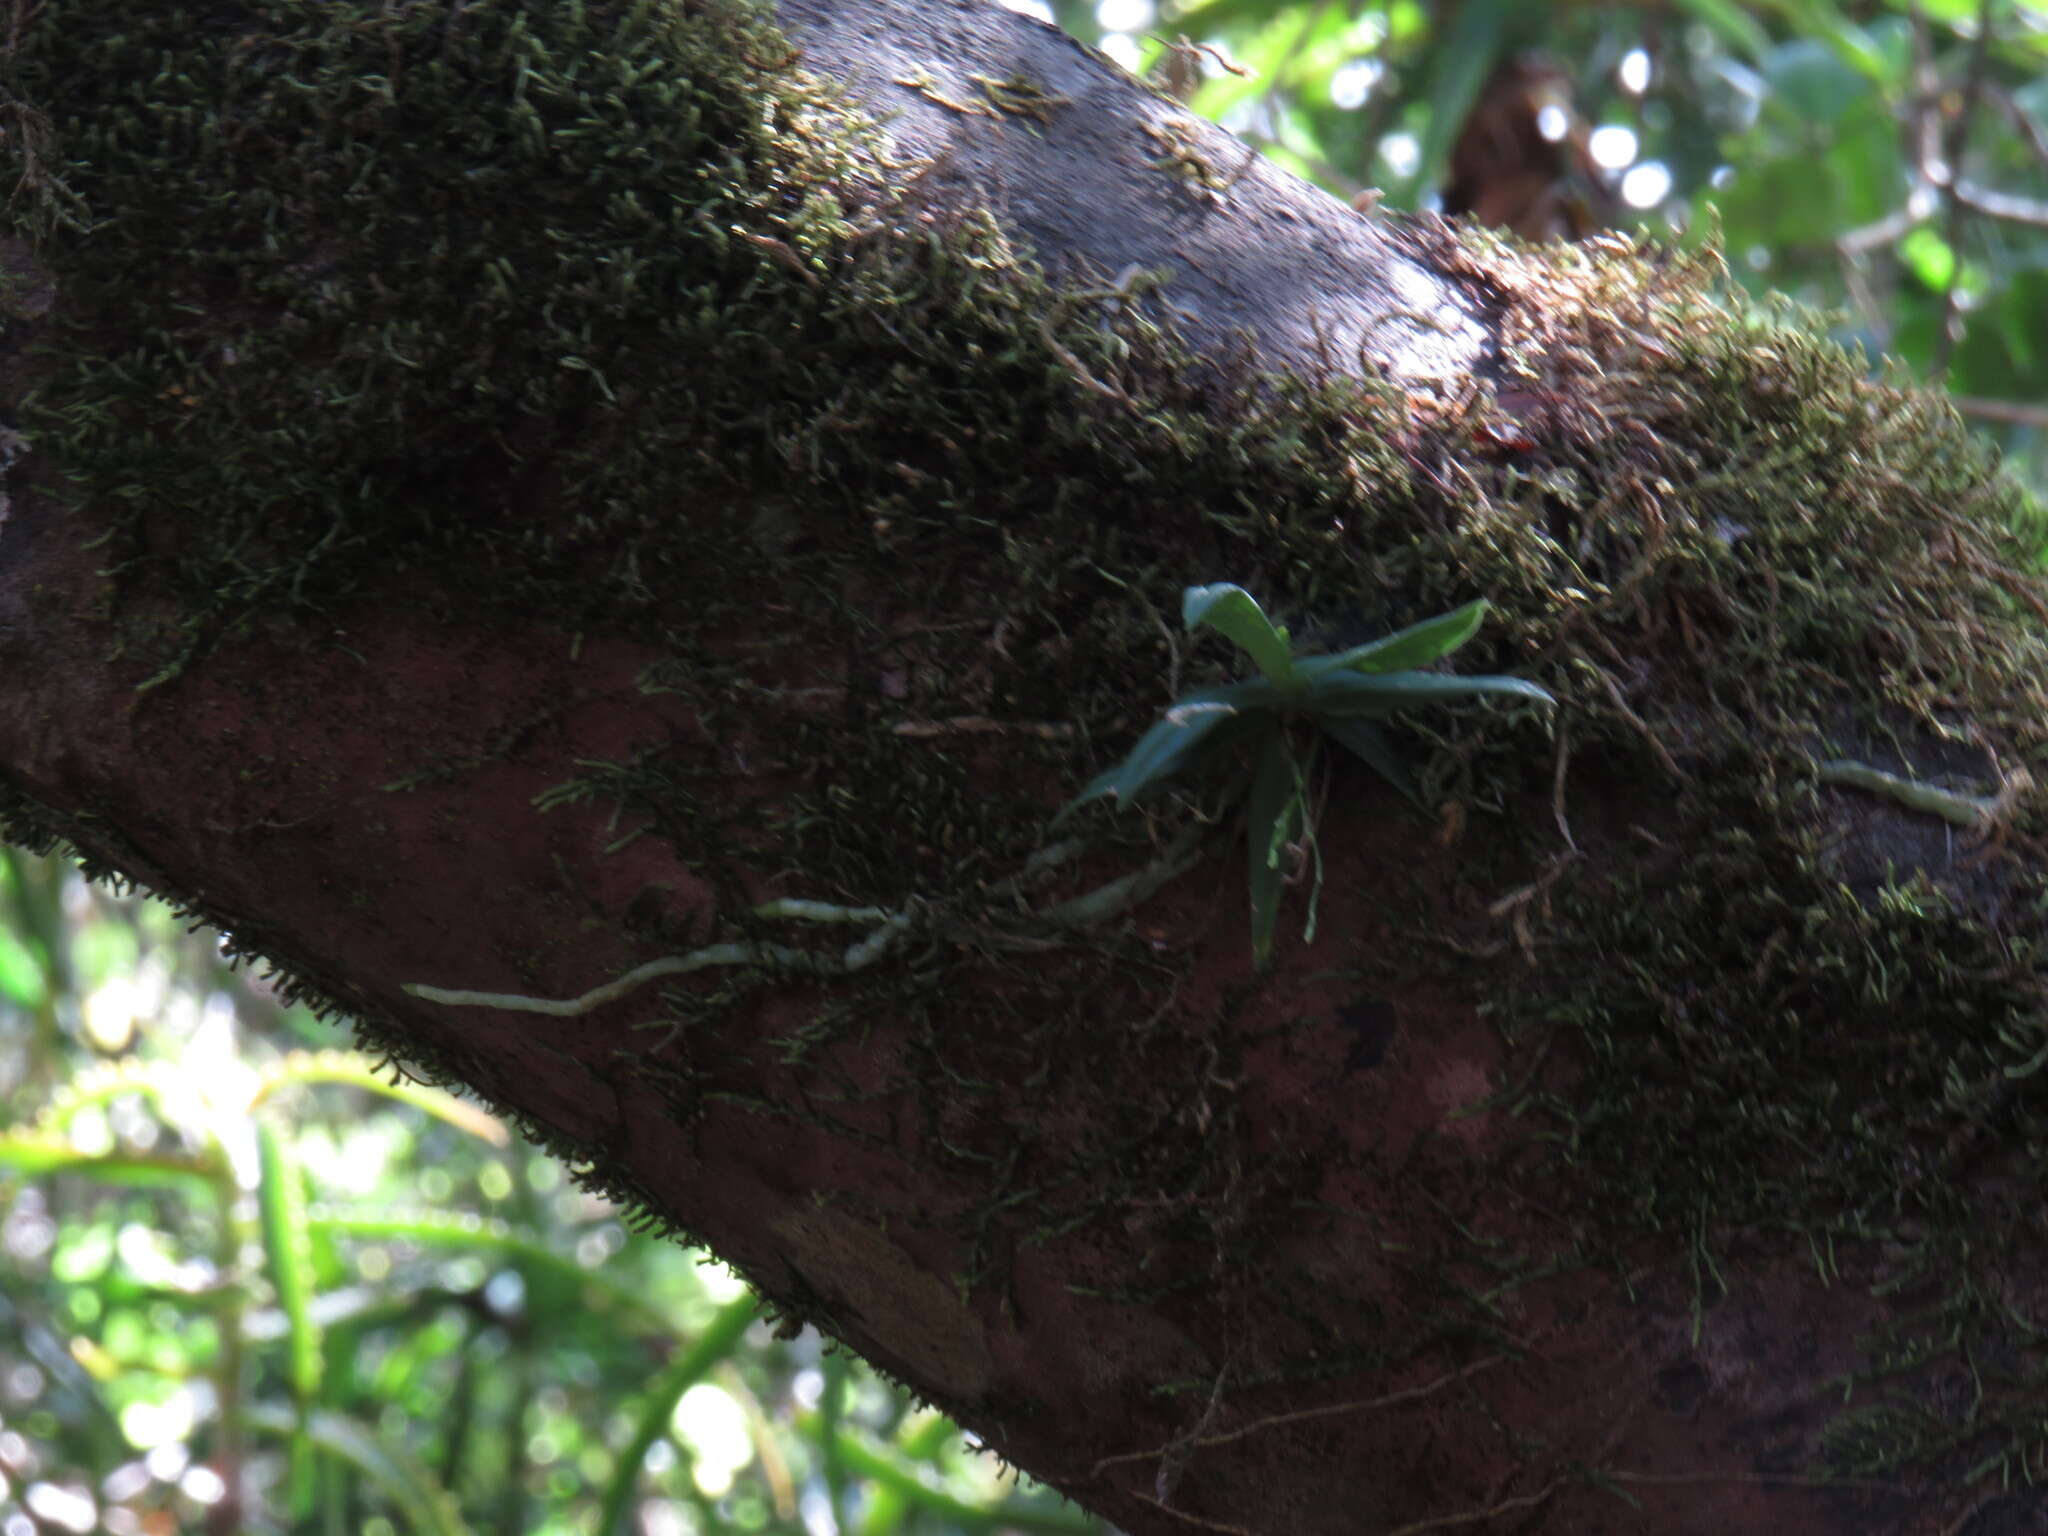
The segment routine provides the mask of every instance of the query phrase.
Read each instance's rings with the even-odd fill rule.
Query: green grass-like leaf
[[[627,1445],[622,1449],[604,1495],[597,1526],[598,1536],[615,1536],[626,1529],[626,1520],[648,1451],[667,1430],[673,1414],[684,1393],[738,1348],[742,1335],[759,1310],[759,1304],[750,1293],[725,1304],[683,1352],[649,1383],[646,1398]]]
[[[1075,1510],[1027,1508],[1014,1498],[992,1510],[973,1505],[931,1484],[905,1452],[914,1457],[922,1447],[917,1445],[886,1447],[854,1429],[837,1429],[830,1441],[834,1454],[850,1471],[871,1481],[867,1514],[855,1529],[863,1536],[930,1526],[917,1522],[916,1513],[974,1533],[1027,1532],[1042,1536],[1091,1536],[1101,1528],[1093,1518]],[[823,1441],[830,1430],[820,1412],[799,1414],[796,1425],[811,1441]],[[936,1445],[953,1433],[951,1424],[935,1418],[911,1433]]]
[[[400,1446],[389,1443],[361,1421],[331,1410],[315,1410],[305,1421],[305,1431],[315,1446],[355,1467],[385,1491],[400,1508],[411,1531],[421,1536],[469,1536],[469,1528],[460,1516],[455,1499],[414,1456]],[[274,1407],[259,1406],[249,1410],[249,1420],[257,1429],[291,1435],[300,1429],[296,1415]]]
[[[324,1083],[352,1086],[419,1109],[494,1146],[506,1146],[510,1138],[504,1124],[478,1106],[447,1091],[407,1079],[389,1080],[376,1064],[350,1052],[335,1050],[293,1051],[264,1071],[250,1102],[253,1109],[284,1088]]]
[[[255,1120],[259,1159],[258,1201],[262,1239],[269,1274],[287,1325],[287,1375],[293,1398],[303,1409],[318,1395],[322,1363],[320,1329],[310,1310],[317,1283],[313,1271],[303,1180],[293,1145],[282,1137],[268,1118]]]
[[[285,1502],[297,1521],[310,1516],[316,1479],[314,1446],[305,1421],[320,1391],[323,1368],[322,1330],[311,1309],[317,1284],[308,1230],[304,1183],[294,1144],[281,1135],[268,1116],[254,1120],[259,1156],[258,1203],[262,1241],[269,1273],[286,1326],[286,1379],[300,1420],[289,1436]]]

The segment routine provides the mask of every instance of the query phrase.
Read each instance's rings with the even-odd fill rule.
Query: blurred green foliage
[[[1096,1532],[1104,1529],[1043,1490],[1016,1484],[951,1426],[807,1331],[781,1339],[738,1280],[700,1254],[642,1234],[477,1106],[328,1048],[331,1032],[219,959],[218,936],[185,930],[163,905],[88,887],[70,865],[0,849],[0,1529],[144,1536],[182,1532],[432,1533],[861,1533]]]
[[[1200,67],[1190,109],[1213,117],[1282,164],[1345,197],[1378,187],[1390,209],[1436,207],[1457,136],[1504,62],[1542,58],[1565,79],[1568,105],[1612,197],[1608,223],[1674,230],[1688,243],[1719,234],[1734,276],[1758,296],[1776,290],[1821,313],[1840,338],[1949,388],[1963,413],[2001,442],[2036,489],[2048,483],[2048,0],[1667,0],[1629,4],[1422,0],[1009,0],[1063,26],[1154,81],[1170,81],[1180,60]]]

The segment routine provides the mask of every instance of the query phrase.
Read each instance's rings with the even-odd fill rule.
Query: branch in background
[[[1960,300],[1963,265],[1961,242],[1970,208],[1960,197],[1960,172],[1989,57],[1989,44],[1995,0],[1979,0],[1976,35],[1969,56],[1958,113],[1944,145],[1937,181],[1948,193],[1948,214],[1944,235],[1952,260],[1929,370],[1929,379],[1938,380],[1944,375],[1960,331]],[[1937,168],[1922,166],[1923,175]]]
[[[1849,231],[1837,238],[1836,247],[1839,254],[1848,259],[1860,257],[1869,250],[1894,244],[1912,229],[1931,218],[1940,206],[1938,195],[1925,179],[1917,179],[1904,205],[1874,222]]]
[[[1930,220],[1942,205],[1932,183],[1917,182],[1904,205],[1876,221],[1846,232],[1835,241],[1838,254],[1851,260],[1873,249],[1893,244],[1914,228]],[[1957,181],[1947,189],[1952,207],[1957,204],[1987,219],[2048,229],[2048,202],[1990,189],[1969,181]]]
[[[2027,144],[2044,166],[2048,166],[2048,135],[2044,135],[2040,126],[2031,115],[2021,107],[2009,92],[2001,88],[1986,86],[1985,93],[2006,116],[2016,132]]]
[[[2048,202],[1982,186],[1961,177],[1960,169],[1979,102],[1987,99],[2001,110],[2038,159],[2048,165],[2048,137],[2008,93],[1985,80],[1994,0],[1980,0],[1976,31],[1961,88],[1961,101],[1945,135],[1942,130],[1940,105],[1945,95],[1928,39],[1925,16],[1917,2],[1912,8],[1916,90],[1906,110],[1912,154],[1913,185],[1904,204],[1881,218],[1841,235],[1834,243],[1851,293],[1863,292],[1858,263],[1872,249],[1892,246],[1945,209],[1943,239],[1953,257],[1928,372],[1931,381],[1942,378],[1961,332],[1962,243],[1968,216],[2048,230]],[[1960,399],[1952,402],[1963,414],[2040,426],[2048,414],[2026,406],[2004,402]]]
[[[2012,401],[1967,397],[1950,396],[1947,402],[1961,415],[1987,420],[2005,422],[2037,428],[2048,428],[2048,406],[2026,404]]]
[[[1964,181],[1957,181],[1951,189],[1952,203],[1990,219],[2048,229],[2048,202],[1997,191]]]

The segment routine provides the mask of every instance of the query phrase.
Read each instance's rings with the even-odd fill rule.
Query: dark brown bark
[[[1009,231],[1058,273],[1102,283],[1134,267],[1169,273],[1173,312],[1198,350],[1227,356],[1248,345],[1258,367],[1307,375],[1366,367],[1406,378],[1455,378],[1470,372],[1487,346],[1483,296],[1445,280],[1428,249],[1402,222],[1365,220],[1139,82],[1054,27],[975,0],[926,5],[900,0],[855,5],[828,0],[785,0],[777,13],[805,52],[804,65],[847,88],[881,120],[892,144],[911,164],[930,167],[916,198],[994,208]],[[1001,80],[1021,72],[1064,102],[1037,133],[935,103],[931,95],[966,103],[981,101],[973,76]],[[1217,195],[1157,166],[1181,138],[1229,191]],[[933,73],[931,94],[902,84]]]
[[[642,686],[669,652],[646,635],[525,619],[406,571],[329,609],[251,625],[145,693],[165,590],[106,584],[95,545],[115,511],[53,496],[65,464],[38,449],[14,461],[0,537],[0,776],[19,816],[212,916],[258,953],[599,1164],[610,1185],[711,1244],[765,1290],[958,1416],[1002,1454],[1141,1536],[1213,1530],[1299,1536],[1448,1530],[1869,1533],[1932,1530],[1977,1497],[1959,1484],[1823,1480],[1810,1469],[1862,1335],[1894,1315],[1878,1245],[1844,1251],[1825,1285],[1802,1249],[1752,1229],[1712,1235],[1729,1289],[1706,1308],[1684,1242],[1643,1238],[1630,1261],[1574,1266],[1585,1206],[1552,1210],[1515,1157],[1524,1127],[1489,1095],[1506,1080],[1563,1066],[1513,1054],[1489,1011],[1524,983],[1512,924],[1544,903],[1549,774],[1514,807],[1539,836],[1489,849],[1342,781],[1326,813],[1320,938],[1251,973],[1238,854],[1224,852],[1136,908],[1112,948],[1004,949],[993,929],[928,934],[945,986],[923,993],[888,965],[846,976],[778,976],[713,1009],[720,971],[675,979],[576,1019],[425,1003],[406,982],[567,998],[661,954],[735,936],[732,879],[744,898],[870,899],[772,862],[701,858],[660,827],[617,849],[644,814],[623,800],[534,808],[583,765],[660,758],[738,824],[832,780],[943,651],[929,635],[970,627],[977,668],[1006,655],[999,555],[896,547],[875,587],[836,594],[898,650],[758,572],[759,627],[695,633],[695,666],[739,672],[764,715],[808,691],[824,761],[789,762],[748,712]],[[1060,274],[1110,284],[1132,264],[1173,272],[1163,297],[1216,379],[1258,366],[1326,378],[1364,358],[1411,383],[1488,365],[1501,301],[1434,225],[1361,221],[1204,127],[1187,140],[1226,184],[1190,187],[1142,125],[1186,118],[1069,41],[993,6],[784,2],[804,64],[890,114],[889,136],[922,162],[889,217],[939,235],[980,204]],[[949,755],[984,795],[1025,787],[1049,813],[1079,780],[1009,749],[1049,713],[929,719],[905,704],[888,732],[906,775]],[[1590,868],[1685,857],[1641,760],[1604,746],[1584,765],[1567,809]],[[39,374],[27,346],[82,300],[16,239],[17,321],[1,385],[11,407]],[[1529,396],[1488,432],[1451,431],[1480,472],[1574,431],[1567,409]],[[975,75],[1036,80],[1062,104],[1044,124],[967,111]],[[955,823],[890,829],[919,875],[974,856]],[[1430,932],[1497,955],[1371,979]],[[1105,848],[1059,894],[1099,887],[1148,855]],[[1176,538],[1175,508],[1105,505],[1104,517]],[[1916,831],[1901,814],[1868,811],[1875,865]],[[163,505],[149,537],[175,550],[182,509]],[[1415,465],[1432,485],[1467,468],[1447,457]],[[576,510],[517,483],[541,519]],[[1110,409],[1083,386],[1071,409]],[[1164,698],[1131,701],[1133,728]],[[1190,544],[1222,538],[1189,518]]]

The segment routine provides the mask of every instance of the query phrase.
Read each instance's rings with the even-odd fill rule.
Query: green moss
[[[1417,717],[1428,791],[1505,890],[1556,849],[1548,805],[1561,756],[1567,810],[1621,792],[1645,807],[1647,840],[1586,815],[1575,866],[1494,970],[1458,969],[1510,1036],[1515,1101],[1546,1134],[1502,1175],[1556,1181],[1575,1221],[1569,1255],[1481,1253],[1484,1285],[1442,1260],[1442,1311],[1403,1338],[1491,1337],[1497,1288],[1658,1235],[1680,1265],[1740,1228],[1800,1249],[1919,1225],[1951,1256],[1971,1225],[1943,1160],[2004,1149],[2040,1183],[2036,889],[1989,868],[1852,868],[1828,841],[1814,761],[1844,755],[1931,773],[1940,744],[1975,732],[2008,769],[2040,768],[2048,709],[2040,595],[2013,567],[2016,495],[1945,409],[1883,385],[1792,317],[1744,318],[1717,303],[1712,261],[1621,247],[1534,253],[1471,236],[1442,254],[1500,298],[1500,374],[1461,398],[1198,369],[1140,314],[1049,285],[986,218],[909,218],[887,190],[900,177],[749,5],[227,0],[141,14],[117,0],[49,0],[4,68],[17,221],[64,289],[23,422],[105,544],[110,606],[137,674],[164,688],[252,637],[325,646],[338,614],[397,609],[643,640],[664,655],[643,685],[678,698],[774,792],[738,804],[726,772],[665,752],[570,768],[544,803],[610,805],[619,845],[658,837],[721,893],[723,930],[752,935],[747,891],[795,869],[812,899],[944,913],[944,935],[821,996],[809,1021],[767,1042],[724,1028],[781,976],[757,969],[674,988],[622,1070],[656,1083],[683,1124],[714,1102],[854,1132],[862,1095],[904,1098],[931,1169],[981,1193],[930,1218],[959,1239],[964,1283],[1002,1288],[1019,1247],[1150,1222],[1142,1258],[1091,1287],[1119,1299],[1256,1291],[1318,1348],[1242,1379],[1316,1375],[1354,1363],[1317,1302],[1260,1275],[1261,1256],[1311,1210],[1314,1168],[1240,1160],[1233,1008],[1164,1022],[1183,962],[1107,928],[1020,960],[1003,927],[1047,816],[1184,687],[1228,664],[1220,644],[1174,654],[1170,606],[1188,582],[1240,581],[1304,639],[1354,640],[1487,595],[1497,613],[1464,665],[1533,675],[1566,701],[1563,749],[1531,710]],[[1143,826],[1090,812],[1097,880],[1143,861],[1184,810]],[[856,1088],[845,1061],[883,1014],[912,1042],[887,1083]],[[6,791],[8,836],[108,841]],[[690,946],[653,897],[620,920],[647,956]],[[1387,989],[1439,963],[1428,944],[1357,959]],[[606,1191],[644,1196],[607,1150],[553,1138]],[[484,741],[389,787],[460,780],[509,748]],[[1053,102],[984,83],[1003,131],[1025,132]],[[286,942],[238,920],[237,940],[326,989]],[[1980,1283],[1921,1330],[1992,1327]],[[395,1018],[367,1019],[365,1037],[409,1062],[431,1055]],[[488,1061],[442,1056],[425,1068],[494,1088]],[[1889,1420],[1854,1444],[1932,1455]],[[765,1062],[786,1093],[737,1097]],[[2004,831],[2039,833],[2024,803]],[[2032,1454],[2018,1415],[2006,1451]]]

